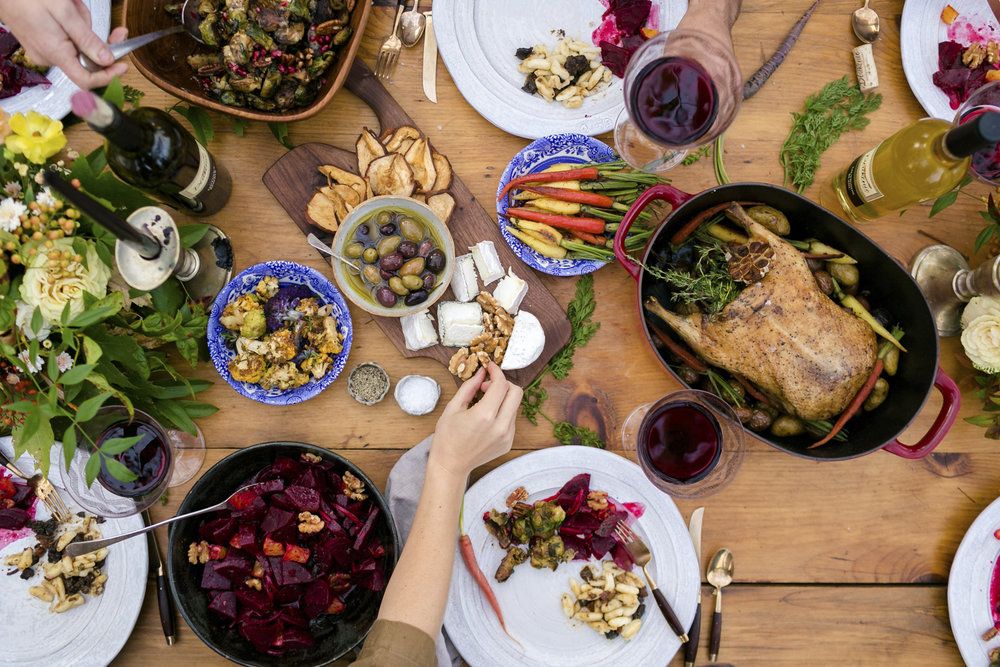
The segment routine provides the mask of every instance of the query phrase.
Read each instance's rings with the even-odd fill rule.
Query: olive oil
[[[1000,113],[990,112],[955,128],[947,121],[931,118],[922,119],[900,130],[869,151],[858,157],[834,179],[833,185],[837,198],[847,217],[854,221],[868,221],[913,204],[933,200],[953,189],[967,173],[974,153],[1000,142]]]

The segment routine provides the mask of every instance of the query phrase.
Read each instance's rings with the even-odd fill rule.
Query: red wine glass
[[[658,489],[676,498],[698,498],[717,492],[735,476],[745,454],[745,433],[731,407],[714,394],[697,390],[683,390],[668,394],[657,401],[637,407],[623,424],[622,444],[625,451],[635,451],[638,462],[647,477]]]
[[[989,111],[1000,111],[1000,81],[994,81],[981,86],[970,95],[957,111],[954,121],[955,125],[963,124]],[[990,148],[981,150],[973,155],[970,168],[970,174],[983,182],[993,187],[1000,186],[1000,143]]]
[[[742,99],[742,78],[730,46],[709,33],[687,28],[662,32],[642,45],[632,57],[624,76],[625,105],[616,122],[615,145],[617,152],[634,168],[653,173],[665,172],[681,162],[689,150],[709,143],[729,127],[738,112]]]

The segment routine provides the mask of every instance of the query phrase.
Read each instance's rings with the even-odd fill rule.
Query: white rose
[[[28,263],[20,290],[22,300],[32,309],[39,307],[46,321],[54,324],[59,322],[65,305],[69,303],[71,316],[75,316],[84,310],[83,296],[85,292],[99,298],[106,296],[110,270],[99,257],[93,245],[87,244],[86,265],[70,260],[67,266],[61,267],[57,261],[50,265],[49,254],[56,251],[69,256],[73,255],[72,240],[64,238],[54,241],[54,248],[40,247],[38,252]]]
[[[961,335],[961,341],[966,354],[976,369],[991,374],[1000,372],[1000,315],[986,314],[971,321]]]
[[[991,315],[1000,316],[1000,298],[988,296],[976,296],[970,300],[963,311],[961,318],[961,324],[963,328],[967,327],[972,321],[983,315]]]
[[[22,301],[18,301],[16,305],[16,324],[26,338],[30,340],[37,339],[42,342],[49,337],[51,330],[48,322],[43,322],[39,332],[36,334],[31,328],[31,322],[34,312],[34,308],[29,306]]]

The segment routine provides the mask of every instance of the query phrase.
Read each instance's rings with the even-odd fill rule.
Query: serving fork
[[[631,529],[626,523],[619,521],[615,528],[615,533],[619,541],[626,549],[634,560],[642,569],[657,605],[667,621],[671,629],[675,633],[682,644],[686,643],[689,639],[686,632],[666,598],[658,588],[647,567],[652,559],[652,555],[648,547]]]
[[[0,463],[16,476],[26,481],[39,499],[43,502],[55,519],[61,523],[67,522],[72,519],[72,514],[49,480],[40,474],[36,474],[30,477],[21,471],[4,453],[0,450]]]
[[[400,22],[404,9],[405,0],[398,5],[398,7],[392,32],[385,40],[382,44],[377,56],[375,71],[375,75],[379,78],[387,81],[391,76],[397,63],[402,47],[402,41],[398,35]]]

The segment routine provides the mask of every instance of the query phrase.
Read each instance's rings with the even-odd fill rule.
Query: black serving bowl
[[[222,656],[238,664],[256,667],[279,665],[290,667],[312,667],[333,662],[355,647],[364,639],[375,620],[383,593],[356,588],[345,597],[346,609],[338,618],[333,630],[308,649],[290,651],[280,656],[269,656],[259,652],[233,628],[228,628],[208,612],[208,594],[200,588],[200,569],[190,565],[187,559],[188,544],[200,540],[198,528],[202,521],[213,515],[203,515],[171,524],[169,532],[167,563],[171,591],[181,616],[204,643]],[[304,443],[279,441],[255,445],[231,454],[214,465],[196,482],[181,504],[178,513],[182,514],[221,502],[260,470],[274,462],[277,456],[297,458],[303,453],[312,453],[334,463],[339,473],[348,470],[365,483],[370,497],[379,507],[380,513],[373,529],[386,548],[385,575],[388,581],[400,550],[399,538],[385,498],[365,473],[348,460],[326,449]]]

